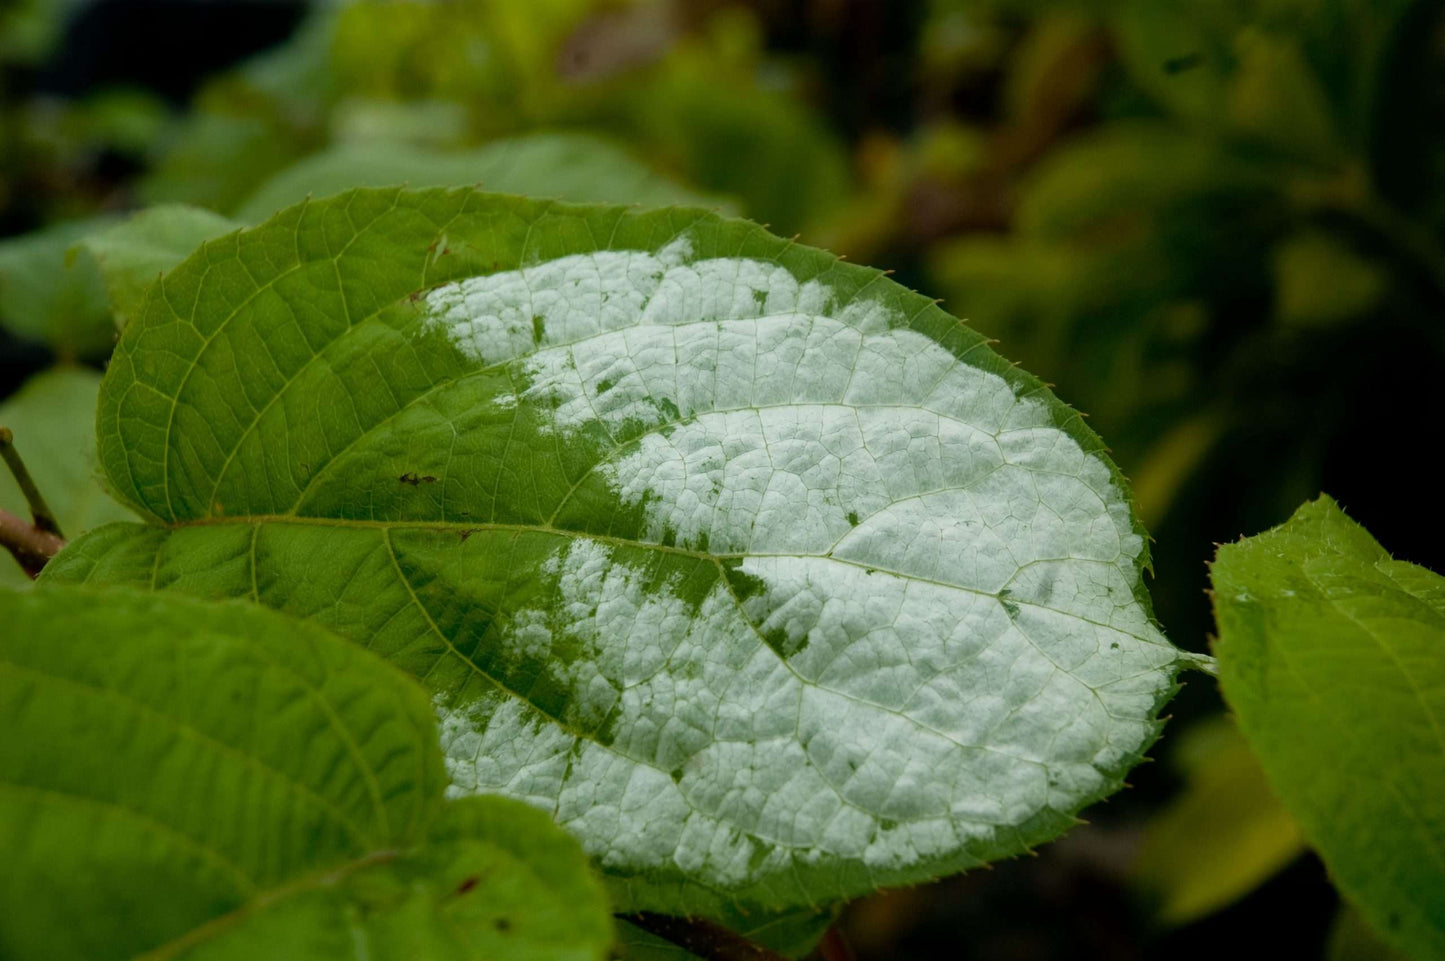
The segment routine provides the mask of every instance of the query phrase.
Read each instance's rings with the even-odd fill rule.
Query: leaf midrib
[[[571,728],[564,720],[542,711],[456,650],[448,638],[435,623],[398,566],[398,558],[389,538],[391,530],[478,532],[489,531],[542,534],[594,540],[625,548],[659,551],[717,564],[721,582],[731,590],[722,561],[737,558],[776,557],[822,560],[996,600],[998,595],[980,589],[970,588],[833,556],[782,552],[769,554],[752,552],[719,554],[538,525],[487,523],[381,521],[300,517],[289,515],[254,515],[232,518],[205,518],[166,526],[171,530],[185,527],[263,525],[355,528],[380,530],[398,576],[414,604],[426,617],[432,630],[460,660],[510,696],[538,710],[571,735],[601,745],[588,733]],[[829,692],[883,712],[894,714],[953,743],[962,749],[1001,753],[1012,759],[1034,764],[1030,759],[998,751],[986,745],[962,743],[898,709],[824,687]],[[1050,612],[1155,645],[1151,638],[1142,637],[1120,627],[1020,598],[1010,598],[1010,603]],[[1064,670],[1023,631],[1022,636],[1058,670]],[[800,682],[811,687],[821,687],[818,682],[799,676]],[[1020,570],[1051,559],[1045,558],[1020,566]],[[1103,706],[1098,691],[1089,686],[1092,696]],[[757,633],[758,627],[744,615],[743,620]],[[778,659],[789,671],[793,671],[784,658]],[[1118,719],[1105,708],[1107,716]]]
[[[765,552],[755,551],[715,552],[664,545],[641,540],[536,524],[418,520],[375,520],[288,515],[238,515],[234,517],[209,517],[163,525],[143,524],[137,526],[169,531],[200,527],[255,526],[275,525],[280,526],[352,528],[357,529],[453,532],[466,534],[492,531],[541,534],[592,540],[618,547],[668,553],[698,560],[717,562],[757,558],[778,558],[822,560],[996,600],[1000,595],[983,589],[969,587],[832,555],[787,551]],[[1153,643],[1153,639],[1135,634],[1123,628],[1011,595],[1008,602],[1046,611]],[[1067,557],[1045,557],[1017,565],[1020,572],[1035,564],[1065,561],[1116,566],[1113,561]]]

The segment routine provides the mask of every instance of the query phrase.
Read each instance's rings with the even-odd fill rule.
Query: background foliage
[[[1155,610],[1177,645],[1201,651],[1212,628],[1203,563],[1214,544],[1282,522],[1297,504],[1327,489],[1399,557],[1442,570],[1441,538],[1422,513],[1438,486],[1422,461],[1435,427],[1433,392],[1445,372],[1441,58],[1445,51],[1441,4],[1422,0],[1155,1],[1151,0],[776,0],[631,3],[597,0],[209,3],[180,0],[19,0],[0,11],[0,372],[5,422],[37,439],[26,453],[37,473],[65,464],[48,484],[68,535],[115,515],[95,483],[86,436],[27,419],[88,408],[114,331],[107,295],[122,305],[185,249],[117,265],[105,231],[148,227],[124,216],[145,204],[191,204],[166,209],[200,239],[263,218],[277,204],[356,183],[481,181],[497,189],[621,202],[699,198],[895,273],[896,280],[943,300],[1090,418],[1132,480],[1155,542]],[[1247,950],[1360,958],[1373,949],[1352,915],[1336,915],[1336,896],[1236,741],[1212,685],[1194,683],[1182,694],[1160,764],[1134,773],[1136,790],[1091,813],[1094,823],[1030,860],[857,904],[844,925],[862,957],[1210,957]]]

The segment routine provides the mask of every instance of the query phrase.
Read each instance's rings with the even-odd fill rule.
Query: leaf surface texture
[[[803,907],[941,875],[1021,852],[1066,830],[1079,807],[1112,791],[1157,733],[1156,709],[1171,691],[1179,654],[1153,626],[1140,578],[1147,548],[1120,477],[1077,416],[937,305],[871,271],[708,213],[559,205],[462,191],[362,190],[287,210],[259,228],[210,242],[163,280],[118,346],[99,403],[101,458],[117,490],[154,523],[102,529],[60,555],[46,576],[246,597],[321,621],[421,678],[435,693],[453,792],[510,794],[553,812],[612,877],[621,909],[710,914]]]

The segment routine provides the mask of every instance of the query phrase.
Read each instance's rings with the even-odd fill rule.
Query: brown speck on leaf
[[[511,929],[511,923],[507,917],[498,917],[495,922],[496,931],[505,933]]]
[[[455,894],[460,895],[468,893],[476,887],[479,881],[478,877],[474,875],[466,878],[456,887]]]

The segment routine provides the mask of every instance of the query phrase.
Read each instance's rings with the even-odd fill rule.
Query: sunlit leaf
[[[1288,523],[1258,536],[1221,547],[1212,571],[1219,636],[1216,648],[1224,693],[1274,790],[1324,860],[1335,882],[1385,940],[1418,958],[1445,956],[1445,671],[1445,578],[1391,557],[1328,497],[1303,506]]]
[[[612,877],[621,907],[745,920],[746,912],[813,906],[1015,855],[1068,829],[1079,807],[1110,792],[1153,739],[1181,657],[1152,624],[1140,575],[1147,549],[1121,480],[1080,418],[931,301],[869,270],[702,211],[575,207],[461,190],[360,190],[287,210],[261,227],[212,241],[168,275],[123,336],[100,398],[101,456],[110,480],[152,523],[108,528],[73,544],[50,564],[46,579],[142,584],[212,596],[243,596],[324,622],[423,679],[436,695],[454,791],[508,794],[552,810]]]
[[[212,604],[173,596],[58,588],[0,596],[0,714],[6,733],[0,744],[0,952],[15,961],[127,958],[243,959],[513,959],[602,959],[611,940],[610,919],[581,851],[540,813],[499,797],[443,801],[446,776],[425,691],[380,660],[321,629],[248,604]]]

